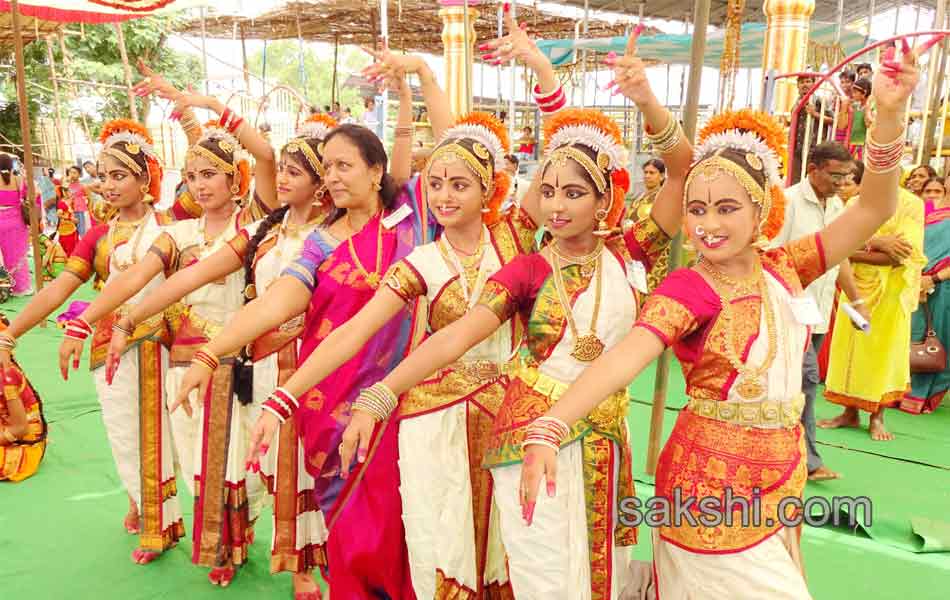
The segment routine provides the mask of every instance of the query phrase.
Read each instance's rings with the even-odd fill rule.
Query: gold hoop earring
[[[373,182],[373,190],[377,192],[379,192],[382,188],[380,182]]]
[[[326,190],[326,188],[321,186],[314,194],[314,201],[319,204],[323,204]]]
[[[593,233],[597,236],[604,237],[610,234],[610,229],[606,220],[609,214],[608,210],[602,208],[595,211],[595,217],[598,221],[598,226]]]
[[[240,194],[241,187],[239,183],[235,182],[230,186],[230,190],[232,194],[236,196]]]

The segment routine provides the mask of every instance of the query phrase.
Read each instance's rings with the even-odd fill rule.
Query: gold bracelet
[[[665,154],[671,152],[679,142],[679,124],[673,116],[671,112],[667,111],[668,121],[661,131],[655,135],[645,132],[646,137],[656,151],[661,154]]]
[[[0,430],[0,434],[11,444],[17,441],[17,437],[7,428],[5,427]]]

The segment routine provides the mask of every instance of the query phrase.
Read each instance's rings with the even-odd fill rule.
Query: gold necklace
[[[116,258],[115,265],[118,271],[123,272],[136,263],[136,257],[139,244],[146,228],[144,225],[149,218],[153,215],[153,211],[149,209],[144,216],[135,221],[127,222],[120,222],[117,216],[110,229],[108,248],[114,259],[116,247],[115,239],[116,233],[120,225],[124,227],[129,227],[135,230],[134,236],[130,235],[130,239],[134,237],[131,242],[132,244],[130,257],[130,261],[125,263],[120,263]]]
[[[223,229],[209,239],[206,232],[207,224],[207,216],[203,215],[199,220],[199,237],[201,241],[200,257],[204,258],[204,252],[213,246],[215,242],[225,234],[228,230],[232,228],[232,220],[234,219],[236,211],[234,211],[229,218],[227,223]]]
[[[483,226],[478,249],[474,254],[468,257],[460,258],[457,251],[448,241],[444,233],[439,239],[439,248],[445,259],[452,265],[459,277],[459,281],[462,288],[463,297],[467,308],[472,308],[477,300],[484,282],[488,277],[487,268],[486,249],[488,233],[487,227]],[[476,263],[478,267],[477,271],[473,277],[470,272],[475,271]]]
[[[383,252],[382,241],[382,217],[380,216],[377,227],[376,267],[374,272],[367,272],[359,258],[353,243],[353,235],[349,236],[347,241],[350,254],[358,270],[364,277],[367,284],[373,289],[377,289],[381,281],[382,257]],[[346,213],[346,223],[350,230],[355,231],[350,221],[349,213]]]
[[[602,254],[594,255],[596,284],[594,306],[589,331],[586,335],[580,337],[573,314],[573,308],[568,299],[561,272],[561,255],[554,250],[554,245],[552,244],[552,253],[555,259],[553,278],[555,287],[559,300],[565,311],[570,329],[574,338],[574,347],[570,355],[581,362],[590,362],[596,359],[603,353],[605,346],[596,333],[596,325],[599,313],[602,293],[602,277],[603,261]],[[603,247],[602,240],[598,245],[598,253]],[[589,259],[594,253],[580,258]]]
[[[741,397],[748,400],[760,399],[767,390],[767,381],[762,380],[776,357],[778,344],[775,320],[768,288],[760,263],[756,262],[755,272],[752,277],[739,281],[726,275],[704,260],[703,267],[719,284],[736,290],[735,293],[722,295],[717,286],[713,287],[719,296],[726,327],[726,339],[724,344],[726,356],[732,366],[741,377],[736,389]],[[762,309],[765,313],[768,348],[766,356],[762,363],[757,368],[741,362],[741,353],[735,350],[735,316],[731,301],[745,291],[738,288],[740,283],[748,285],[751,279],[757,279],[757,286],[760,292]]]

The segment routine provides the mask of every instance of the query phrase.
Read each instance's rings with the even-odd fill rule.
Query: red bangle
[[[219,126],[223,128],[227,129],[227,125],[232,117],[233,113],[228,107],[225,107],[224,111],[222,112],[218,122]]]

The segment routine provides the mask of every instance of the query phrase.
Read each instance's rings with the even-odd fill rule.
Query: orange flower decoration
[[[104,143],[108,138],[117,133],[128,132],[141,136],[149,145],[153,144],[154,140],[145,126],[138,122],[127,119],[116,119],[108,122],[104,125],[99,137],[100,143]],[[149,178],[149,188],[148,192],[157,203],[160,198],[163,173],[163,168],[157,159],[146,154],[145,156]]]
[[[309,116],[304,122],[304,124],[309,123],[320,123],[325,125],[330,128],[334,128],[339,125],[338,121],[328,114],[318,113]]]
[[[722,133],[731,130],[738,130],[742,132],[751,132],[764,142],[779,158],[779,177],[783,175],[787,161],[787,139],[784,130],[774,117],[766,113],[749,109],[725,112],[711,118],[700,132],[698,138],[700,144],[713,134]],[[762,234],[772,240],[781,230],[784,222],[786,201],[781,186],[766,181],[771,198],[771,203],[768,214],[763,216],[761,227]]]
[[[545,139],[550,139],[557,131],[566,126],[573,125],[581,125],[592,126],[600,130],[611,138],[616,144],[623,145],[622,133],[615,121],[607,116],[599,110],[578,108],[570,108],[559,111],[544,123],[544,133]]]
[[[508,132],[503,123],[496,117],[492,114],[480,111],[476,111],[463,116],[457,120],[456,125],[476,125],[484,127],[493,133],[498,139],[504,152],[509,154],[511,146]]]

